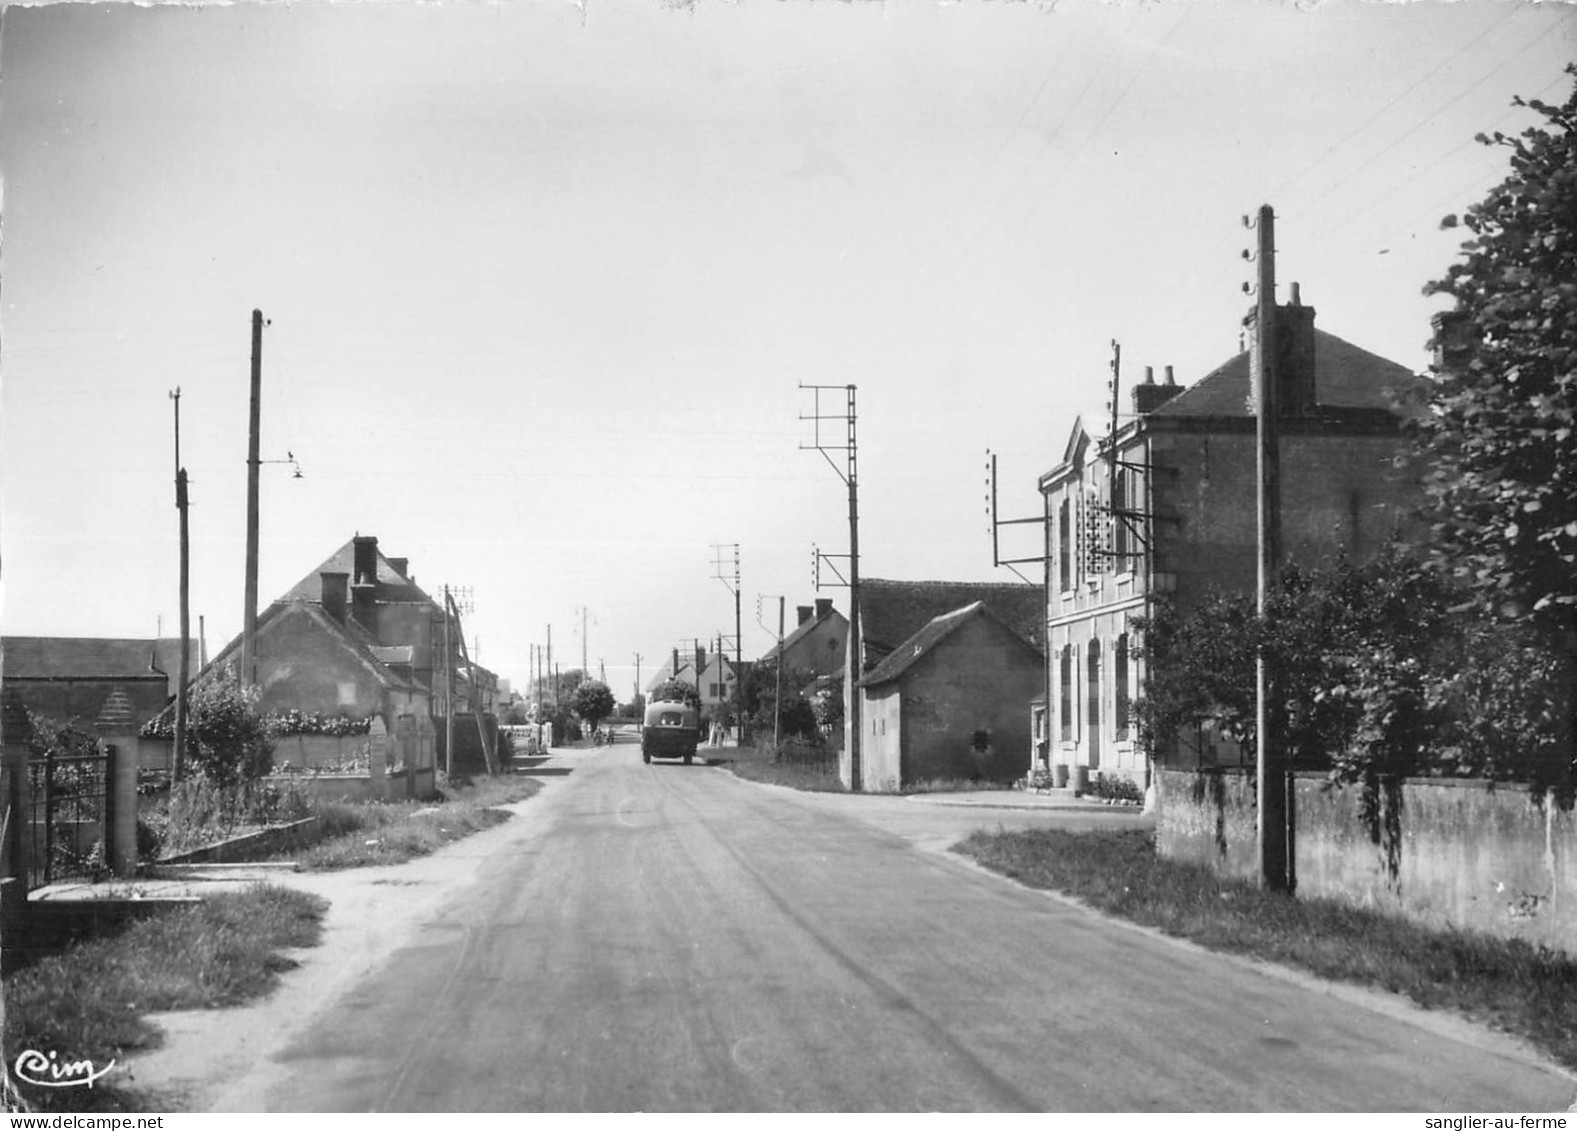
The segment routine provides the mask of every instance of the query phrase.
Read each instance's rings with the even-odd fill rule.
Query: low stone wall
[[[1453,779],[1408,779],[1383,790],[1372,815],[1366,815],[1359,787],[1333,787],[1323,775],[1299,775],[1295,783],[1295,864],[1297,893],[1403,915],[1431,926],[1450,926],[1577,952],[1577,813],[1561,810],[1551,797],[1535,798],[1523,787]],[[1241,772],[1161,770],[1157,777],[1160,804],[1156,844],[1162,856],[1198,862],[1226,875],[1253,880],[1258,874],[1255,789],[1251,776]]]
[[[225,863],[256,860],[278,853],[298,849],[316,843],[322,836],[317,817],[309,817],[292,823],[261,829],[183,853],[162,857],[156,862],[160,864]]]
[[[275,768],[288,764],[296,769],[314,770],[326,767],[343,767],[353,763],[364,766],[370,758],[373,745],[371,737],[366,734],[340,736],[311,734],[307,735],[290,735],[274,739],[273,761]]]

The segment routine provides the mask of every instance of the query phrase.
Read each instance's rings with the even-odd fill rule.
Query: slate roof
[[[871,578],[860,581],[861,634],[867,662],[887,654],[936,618],[977,602],[983,602],[1000,622],[1031,645],[1042,649],[1044,642],[1044,592],[1041,586],[1019,583],[986,583],[931,581],[899,581]]]
[[[845,620],[842,614],[835,609],[830,608],[820,616],[812,615],[798,625],[784,638],[781,647],[784,654],[791,652],[799,641],[812,633],[820,626],[835,617],[840,620]],[[779,645],[775,644],[762,656],[762,662],[772,661],[779,653]]]
[[[1313,330],[1315,342],[1315,400],[1322,407],[1402,411],[1425,380],[1403,366],[1317,328]],[[1146,415],[1152,417],[1209,416],[1252,417],[1250,406],[1250,377],[1249,352],[1240,353]]]
[[[281,600],[321,603],[322,591],[321,573],[344,573],[354,583],[355,540],[354,536],[283,594]],[[436,603],[430,596],[397,570],[379,548],[377,552],[377,577],[373,595],[374,601],[381,603],[397,602]]]
[[[5,678],[115,678],[169,675],[179,669],[180,641],[130,638],[40,637],[6,636],[3,640]],[[193,640],[192,655],[195,660],[197,644]]]
[[[983,601],[976,601],[969,605],[934,618],[880,661],[860,682],[860,686],[873,686],[897,680],[972,619],[983,618],[997,625],[1020,642],[1027,651],[1039,653],[1020,634],[1001,621]]]

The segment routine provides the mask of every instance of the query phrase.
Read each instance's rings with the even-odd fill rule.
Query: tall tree
[[[1577,92],[1576,88],[1562,105],[1516,99],[1543,120],[1518,135],[1479,135],[1480,142],[1508,150],[1511,174],[1459,220],[1471,235],[1444,277],[1429,284],[1425,293],[1451,296],[1456,302],[1437,324],[1435,382],[1430,412],[1421,427],[1435,467],[1431,478],[1436,560],[1470,588],[1475,603],[1492,616],[1534,624],[1564,670],[1566,735],[1564,764],[1548,766],[1551,783],[1571,789],[1573,688],[1577,688]]]

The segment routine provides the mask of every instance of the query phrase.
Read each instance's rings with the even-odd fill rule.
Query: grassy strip
[[[800,762],[782,762],[775,760],[773,749],[769,743],[764,746],[749,745],[735,748],[727,748],[726,756],[711,759],[739,777],[749,780],[785,786],[805,791],[822,792],[846,792],[838,776],[836,757],[826,764],[819,765]]]
[[[137,921],[115,936],[87,942],[65,954],[44,959],[6,979],[6,1049],[15,1054],[26,1049],[58,1054],[62,1062],[90,1060],[101,1069],[130,1049],[156,1047],[162,1036],[143,1015],[152,1011],[222,1008],[266,994],[295,962],[279,951],[318,943],[326,902],[314,895],[261,884],[244,891],[219,895],[195,906]],[[115,1072],[90,1088],[44,1088],[18,1084],[29,1102],[44,1110],[156,1110],[135,1091],[118,1085]]]
[[[315,806],[326,839],[291,856],[302,870],[323,871],[402,863],[510,819],[498,806],[527,799],[543,788],[540,781],[529,777],[505,776],[445,787],[441,801],[357,804],[326,802]]]
[[[1478,934],[1430,929],[1399,918],[1319,899],[1296,899],[1263,890],[1246,882],[1221,878],[1199,866],[1158,858],[1151,831],[1086,832],[1036,830],[1020,832],[976,833],[953,849],[1029,886],[1067,893],[1102,911],[1217,949],[1306,970],[1324,978],[1402,993],[1424,1008],[1452,1010],[1529,1041],[1566,1067],[1577,1068],[1577,961],[1549,949]]]

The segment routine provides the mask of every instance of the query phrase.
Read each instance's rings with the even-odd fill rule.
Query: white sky
[[[733,632],[733,597],[715,576],[713,544],[740,544],[746,657],[770,647],[755,601],[812,603],[811,549],[847,551],[846,489],[809,441],[810,384],[858,385],[862,572],[865,576],[997,581],[983,509],[985,449],[999,452],[1003,518],[1036,513],[1035,477],[1057,462],[1076,415],[1100,416],[1112,339],[1122,342],[1125,389],[1151,364],[1191,383],[1237,351],[1250,241],[1239,217],[1274,205],[1282,289],[1296,279],[1324,330],[1421,369],[1432,304],[1419,292],[1455,258],[1461,234],[1436,228],[1506,175],[1506,152],[1474,144],[1474,133],[1532,124],[1512,95],[1564,100],[1577,47],[1577,6],[1494,1],[1282,5],[1238,0],[1099,3],[556,2],[7,7],[0,22],[0,167],[5,185],[0,297],[0,519],[5,634],[139,636],[179,630],[171,390],[181,387],[182,457],[192,479],[192,605],[215,652],[242,623],[250,314],[263,309],[263,458],[299,460],[263,468],[260,596],[265,605],[355,533],[372,534],[430,590],[469,585],[480,662],[521,683],[550,623],[561,667],[588,657],[626,697],[639,651],[645,675],[681,640]],[[1034,529],[1021,526],[1005,557],[1034,552]]]

